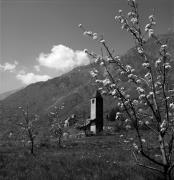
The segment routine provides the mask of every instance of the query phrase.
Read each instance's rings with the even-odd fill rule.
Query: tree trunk
[[[164,166],[164,172],[167,172],[168,170],[168,165],[167,167],[168,164],[166,156],[165,146],[164,145],[164,141],[160,133],[159,137],[160,149],[162,157],[162,161]]]
[[[58,143],[59,147],[62,147],[61,138],[60,136],[58,139]]]
[[[34,142],[32,138],[31,141],[31,147],[30,151],[33,156],[34,154]]]
[[[164,179],[167,180],[171,180],[171,173],[169,171],[168,161],[167,161],[165,148],[164,143],[164,141],[162,135],[160,134],[158,138],[159,138],[160,148],[161,153],[162,155],[162,159],[164,170]]]
[[[167,172],[165,172],[164,179],[167,180],[172,180],[171,174]]]

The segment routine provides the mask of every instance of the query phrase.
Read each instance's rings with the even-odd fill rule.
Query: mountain
[[[54,78],[49,80],[45,82],[40,82],[32,84],[10,95],[6,98],[0,101],[0,132],[6,131],[6,126],[13,126],[16,122],[20,120],[20,113],[18,107],[21,106],[24,108],[28,105],[30,112],[40,115],[40,127],[48,126],[49,121],[48,118],[48,112],[53,111],[55,106],[60,107],[64,107],[59,113],[60,119],[65,119],[74,114],[76,115],[79,120],[88,118],[90,110],[90,103],[89,101],[92,96],[97,88],[89,72],[89,71],[97,65],[91,64],[89,65],[75,68],[70,72],[59,77]],[[140,58],[135,49],[136,48],[132,48],[121,58],[124,63],[129,64],[138,69],[140,74],[143,73]],[[154,60],[157,56],[159,47],[156,47],[153,39],[149,39],[146,44],[146,49]],[[159,36],[164,42],[168,40],[169,49],[171,54],[174,58],[174,33],[163,35]],[[104,105],[105,115],[115,106],[115,102],[109,97],[104,97]],[[97,67],[99,71],[103,74],[105,70],[101,67]],[[172,78],[174,79],[174,74]]]
[[[0,94],[0,100],[4,100],[4,99],[12,94],[13,94],[21,89],[13,89],[15,90],[11,90]]]

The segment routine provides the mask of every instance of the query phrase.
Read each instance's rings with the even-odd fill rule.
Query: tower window
[[[95,100],[93,98],[92,100],[92,104],[94,104]]]

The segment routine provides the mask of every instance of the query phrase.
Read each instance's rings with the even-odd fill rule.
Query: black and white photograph
[[[174,0],[0,0],[0,180],[174,180],[174,175]]]

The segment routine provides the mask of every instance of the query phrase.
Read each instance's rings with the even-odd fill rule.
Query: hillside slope
[[[0,94],[0,100],[3,100],[9,96],[20,90],[21,89],[13,89],[15,90],[11,90]]]

